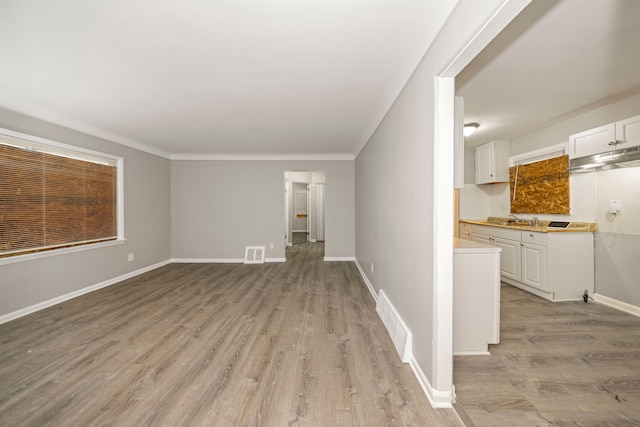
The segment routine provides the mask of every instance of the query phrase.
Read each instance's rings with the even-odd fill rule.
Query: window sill
[[[84,251],[118,245],[125,243],[127,239],[117,239],[115,240],[109,240],[109,241],[70,247],[26,254],[0,258],[0,266],[10,264],[27,261],[37,260],[38,259]]]

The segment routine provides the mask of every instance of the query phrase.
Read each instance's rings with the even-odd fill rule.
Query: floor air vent
[[[245,250],[244,264],[264,264],[265,250],[265,246],[247,246]]]
[[[401,359],[405,363],[409,363],[412,353],[412,335],[408,328],[383,291],[381,289],[377,299],[376,310],[387,329],[390,335],[398,353]]]

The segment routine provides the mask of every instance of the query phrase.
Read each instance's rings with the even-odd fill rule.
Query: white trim
[[[72,253],[96,249],[122,244],[126,242],[126,239],[118,239],[101,242],[85,244],[64,248],[48,250],[21,255],[18,255],[0,258],[0,266],[27,261],[31,261],[44,258]]]
[[[83,295],[109,286],[128,279],[150,271],[166,265],[172,262],[170,259],[162,262],[136,270],[132,272],[86,287],[48,300],[10,313],[0,316],[0,324],[8,322],[43,309],[47,308]]]
[[[48,111],[43,110],[39,108],[17,108],[13,106],[0,105],[0,108],[4,108],[13,112],[26,115],[77,131],[91,135],[115,143],[164,158],[170,159],[170,154],[162,150],[125,137],[108,132],[96,127],[91,126]]]
[[[329,257],[325,256],[324,259],[324,261],[350,261],[355,262],[355,257]]]
[[[244,263],[244,259],[238,258],[172,258],[170,262],[177,263],[214,263],[225,264]],[[265,258],[265,263],[275,263],[286,262],[287,258],[285,256],[280,258]]]
[[[64,143],[32,135],[19,132],[4,128],[0,128],[0,135],[10,138],[5,143],[12,144],[11,139],[18,139],[14,143],[22,148],[41,149],[48,153],[59,156],[70,157],[86,161],[104,163],[107,159],[116,164],[123,157],[114,155]]]
[[[233,154],[199,154],[175,153],[168,156],[172,160],[201,161],[352,161],[356,159],[352,153],[338,153],[316,154],[243,154],[239,153]]]
[[[356,257],[355,261],[354,262],[367,288],[373,297],[374,301],[378,302],[377,301],[377,295],[375,291],[374,287],[370,281],[369,280],[359,262]]]
[[[640,307],[617,300],[610,297],[605,296],[598,293],[594,293],[593,296],[594,301],[602,304],[636,316],[640,317]]]
[[[517,288],[542,298],[549,301],[554,302],[554,293],[541,290],[522,283],[507,277],[501,276],[501,281]]]
[[[170,262],[177,263],[221,263],[225,264],[232,263],[244,263],[244,258],[172,258]]]
[[[475,35],[457,54],[438,76],[442,77],[455,77],[511,22],[532,0],[507,0],[503,4],[486,23]]]
[[[311,244],[312,243],[316,243],[318,241],[315,239],[310,239]]]
[[[435,105],[433,161],[433,200],[438,202],[433,204],[433,221],[432,225],[433,243],[432,303],[431,308],[433,314],[431,327],[432,331],[431,349],[432,367],[431,385],[442,392],[451,391],[453,383],[453,236],[450,227],[441,226],[454,218],[453,206],[454,144],[454,114],[455,80],[451,78],[435,77],[434,82]]]
[[[291,230],[293,234],[294,233],[308,233],[308,230]]]
[[[557,144],[532,151],[509,157],[509,167],[514,166],[518,164],[522,165],[543,160],[544,160],[558,156],[554,154],[564,155],[569,153],[569,145],[567,141],[563,143]]]
[[[433,275],[431,279],[433,285],[431,359],[430,372],[432,383],[422,381],[425,392],[434,407],[442,405],[450,408],[454,397],[453,386],[453,234],[450,230],[450,225],[454,215],[453,209],[454,145],[454,115],[455,77],[529,4],[532,0],[505,0],[498,9],[474,35],[467,44],[458,51],[453,53],[453,57],[434,78],[434,130],[433,159],[433,200],[438,202],[433,204]],[[414,368],[419,368],[417,361]]]
[[[453,385],[452,386],[452,392],[441,392],[433,388],[412,353],[412,341],[409,345],[410,352],[405,356],[415,376],[433,408],[452,408],[452,402],[454,401],[455,393]],[[376,301],[378,300],[372,285],[364,273],[364,271],[356,258],[355,263],[367,287]],[[402,321],[401,317],[398,315],[396,316]]]
[[[415,358],[411,355],[409,363],[419,383],[433,408],[452,408],[452,403],[454,399],[454,392],[441,392],[433,388]]]
[[[483,356],[492,354],[488,351],[454,351],[454,356],[475,356],[479,355]]]

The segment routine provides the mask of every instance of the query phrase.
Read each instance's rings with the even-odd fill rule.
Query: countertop
[[[548,233],[546,232],[560,232],[564,233],[569,232],[594,232],[598,229],[596,223],[580,222],[570,222],[569,226],[565,229],[561,228],[548,228],[549,220],[540,220],[538,226],[535,226],[517,222],[515,223],[508,223],[509,219],[510,218],[490,217],[486,220],[474,220],[462,219],[458,222],[464,223],[503,228],[523,230]]]
[[[477,242],[458,238],[454,238],[454,253],[488,253],[501,252],[501,248],[484,244]]]

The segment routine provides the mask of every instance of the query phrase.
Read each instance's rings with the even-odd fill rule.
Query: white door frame
[[[324,241],[324,201],[325,187],[325,183],[316,183],[316,196],[317,200],[316,205],[316,224],[316,241]]]
[[[453,210],[454,174],[454,114],[455,78],[497,35],[533,0],[505,0],[501,7],[462,49],[453,55],[452,59],[435,78],[434,156],[433,173],[433,239],[433,324],[432,370],[433,376],[431,385],[433,394],[428,396],[433,407],[450,407],[455,397],[453,383],[453,237],[450,224],[454,216]]]

